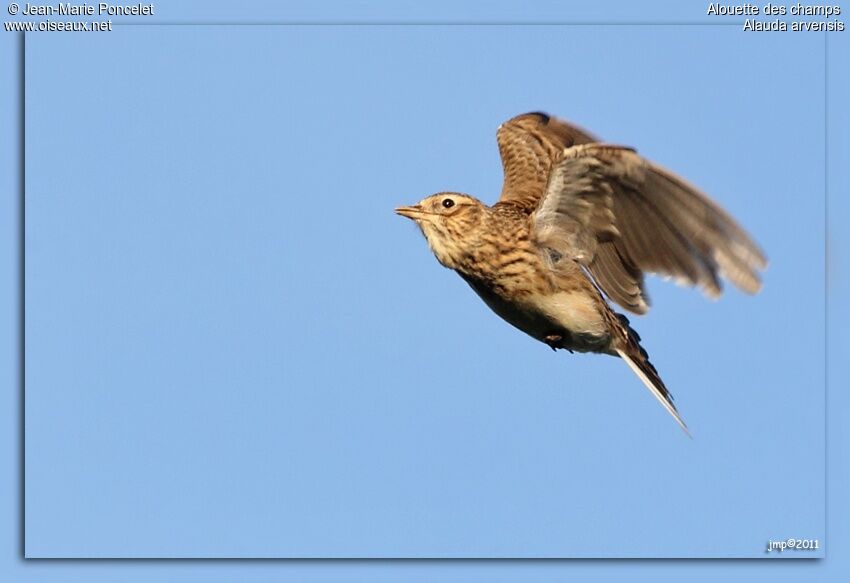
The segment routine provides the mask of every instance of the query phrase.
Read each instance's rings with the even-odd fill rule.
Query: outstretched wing
[[[704,194],[671,173],[651,163],[629,148],[591,142],[565,149],[551,165],[544,193],[532,217],[537,244],[577,261],[587,269],[607,296],[629,311],[640,314],[648,311],[649,301],[643,286],[643,276],[646,271],[674,278],[684,283],[701,287],[708,296],[717,297],[721,292],[720,275],[747,293],[756,293],[761,285],[758,272],[766,267],[766,258],[760,249],[730,216]]]
[[[531,211],[536,208],[545,190],[553,163],[558,160],[565,149],[573,146],[597,141],[592,135],[577,127],[543,113],[535,112],[515,117],[501,125],[496,133],[504,171],[504,183],[499,202],[515,204]]]

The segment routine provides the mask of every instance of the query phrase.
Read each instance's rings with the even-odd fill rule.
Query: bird
[[[644,315],[651,305],[644,281],[645,274],[655,274],[702,290],[710,299],[721,296],[723,278],[747,294],[756,294],[762,288],[761,273],[767,266],[766,255],[738,223],[716,203],[687,181],[638,154],[634,148],[604,142],[578,126],[540,111],[519,115],[499,125],[496,136],[505,178],[498,201],[491,206],[470,195],[456,192],[438,192],[413,205],[394,208],[397,214],[415,221],[439,263],[459,274],[492,311],[514,327],[556,351],[603,354],[621,358],[686,433],[691,435],[658,371],[651,362],[627,316],[614,310],[613,304],[631,314]]]

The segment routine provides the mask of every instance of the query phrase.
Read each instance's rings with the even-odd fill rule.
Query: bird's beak
[[[410,219],[416,220],[422,218],[424,211],[420,205],[414,205],[412,206],[403,206],[395,208],[395,213]]]

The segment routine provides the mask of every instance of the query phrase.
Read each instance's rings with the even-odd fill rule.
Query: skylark
[[[721,295],[721,275],[748,294],[760,291],[759,271],[767,266],[764,254],[732,217],[697,189],[671,173],[640,156],[632,148],[602,143],[582,129],[540,112],[519,115],[498,127],[497,139],[504,170],[504,185],[498,202],[491,207],[464,193],[444,192],[427,197],[415,205],[396,208],[397,213],[416,222],[440,264],[457,272],[496,314],[520,330],[555,349],[600,353],[621,357],[684,430],[688,431],[672,401],[670,394],[626,318],[609,307],[606,297],[634,315],[647,313],[650,304],[644,285],[644,273],[660,274],[702,289],[711,298]]]

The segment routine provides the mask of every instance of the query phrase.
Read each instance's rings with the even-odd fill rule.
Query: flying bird
[[[495,313],[515,327],[552,348],[585,353],[601,353],[621,358],[687,433],[688,429],[673,403],[672,397],[626,318],[612,309],[609,300],[632,314],[646,314],[650,304],[644,284],[644,273],[658,274],[698,288],[712,298],[721,295],[721,276],[751,295],[761,290],[759,272],[767,267],[766,256],[735,220],[704,194],[669,171],[640,156],[633,148],[601,142],[584,130],[547,114],[535,112],[517,116],[501,125],[496,134],[504,172],[504,183],[498,202],[490,206],[467,194],[440,191],[414,205],[395,208],[396,213],[416,222],[440,264],[457,272]]]

